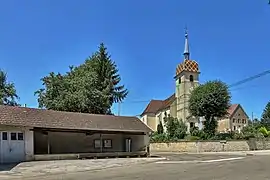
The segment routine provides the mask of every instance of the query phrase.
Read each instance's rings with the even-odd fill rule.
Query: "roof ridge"
[[[85,113],[79,112],[63,111],[56,110],[46,109],[36,108],[28,107],[16,106],[0,105],[0,109],[2,107],[13,109],[26,109],[33,110],[42,111],[53,112],[60,113],[75,114],[91,115],[96,116],[103,116],[118,117],[126,117],[131,118],[129,117],[134,117],[138,118],[135,116],[125,116],[111,115],[101,114]]]

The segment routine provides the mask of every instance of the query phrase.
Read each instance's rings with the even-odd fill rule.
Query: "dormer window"
[[[189,79],[191,83],[192,82],[194,81],[193,75],[190,75]]]

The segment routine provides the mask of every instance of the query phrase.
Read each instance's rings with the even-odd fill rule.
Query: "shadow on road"
[[[3,171],[9,171],[18,165],[20,163],[10,163],[8,164],[0,164],[0,172]]]

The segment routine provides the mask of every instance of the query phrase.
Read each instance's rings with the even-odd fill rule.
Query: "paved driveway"
[[[137,164],[141,164],[158,161],[163,158],[120,158],[118,159],[113,159],[79,160],[70,160],[48,161],[37,161],[21,163],[15,166],[9,166],[3,165],[3,168],[0,168],[0,179],[6,178],[11,179],[20,178],[25,179],[29,177],[33,177],[48,176],[58,174],[63,174],[75,172],[90,171],[117,167],[126,166]]]
[[[167,163],[169,164],[156,163],[140,164],[128,166],[112,168],[109,169],[89,172],[72,173],[59,175],[38,177],[39,180],[55,180],[59,179],[72,180],[104,180],[108,179],[113,180],[176,180],[182,179],[187,180],[253,180],[265,180],[270,179],[270,173],[269,168],[270,156],[253,156],[241,157],[241,159],[226,161],[209,162],[209,158],[213,159],[211,158],[220,158],[216,156],[200,157],[198,159],[194,159],[193,157],[187,156],[186,159],[191,158],[192,161],[197,160],[208,161],[204,163]],[[172,153],[171,157],[176,157],[168,161],[175,162],[181,162],[182,157],[178,157],[173,154]],[[221,159],[225,159],[238,158],[236,157],[230,157],[226,156]],[[31,180],[36,178],[30,178]]]

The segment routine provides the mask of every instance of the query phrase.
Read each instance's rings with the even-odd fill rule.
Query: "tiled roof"
[[[167,108],[172,104],[175,99],[175,94],[172,95],[168,98],[165,100],[154,100],[150,101],[150,102],[147,106],[143,113],[142,114],[142,115],[150,113],[154,113],[155,114],[160,111]],[[232,116],[235,111],[237,110],[238,106],[240,106],[240,104],[233,104],[229,107],[228,112],[228,116]]]
[[[238,108],[239,104],[233,104],[229,107],[228,111],[227,111],[229,116],[233,115],[233,114],[236,110]]]
[[[172,95],[168,98],[164,100],[151,100],[150,102],[145,109],[142,114],[142,115],[152,113],[156,114],[158,111],[168,108],[172,104],[175,99],[175,94]]]
[[[155,114],[161,107],[162,109],[163,101],[161,100],[151,100],[143,112],[142,115],[145,114],[153,113]]]
[[[111,115],[101,115],[82,113],[78,113],[58,111],[38,109],[32,108],[18,107],[6,106],[0,105],[0,124],[5,125],[21,126],[25,127],[48,128],[66,129],[87,130],[112,131],[117,131],[140,132],[150,132],[153,131],[136,117],[115,116]]]
[[[192,60],[183,60],[185,61],[181,63],[177,66],[176,71],[176,76],[182,72],[184,71],[193,72],[199,72],[199,66],[197,62]]]

